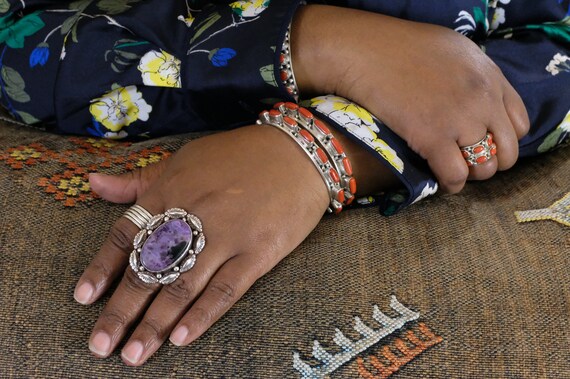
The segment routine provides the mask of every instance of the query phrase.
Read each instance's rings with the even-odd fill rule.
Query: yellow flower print
[[[100,123],[115,135],[120,136],[119,132],[124,127],[138,120],[147,121],[152,110],[152,106],[146,103],[136,86],[129,86],[127,87],[120,87],[105,94],[100,98],[95,99],[91,101],[90,112],[96,121]]]
[[[265,10],[269,6],[270,0],[241,0],[229,4],[233,11],[235,13],[241,17],[244,18],[256,17]]]
[[[323,96],[311,99],[311,106],[316,108],[320,113],[324,114],[336,122],[360,140],[375,150],[388,162],[401,173],[404,171],[404,162],[398,157],[397,152],[393,149],[383,140],[377,137],[379,129],[371,114],[363,108],[343,98],[335,96]]]
[[[180,71],[181,61],[172,55],[164,51],[159,51],[153,50],[146,53],[141,59],[138,66],[138,70],[141,71],[144,84],[149,86],[181,88]]]

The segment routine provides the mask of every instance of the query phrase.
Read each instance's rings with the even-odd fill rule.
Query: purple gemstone
[[[140,255],[140,259],[143,266],[150,272],[161,272],[178,262],[189,249],[192,241],[192,231],[189,225],[181,219],[175,219],[167,222],[156,229],[148,238],[143,245]]]

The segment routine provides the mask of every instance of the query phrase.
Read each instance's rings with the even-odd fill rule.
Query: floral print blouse
[[[293,100],[279,79],[279,53],[286,31],[301,0],[251,0],[229,1],[173,0],[89,0],[67,1],[32,0],[0,0],[0,103],[18,122],[40,126],[52,132],[110,138],[146,138],[172,134],[238,127],[254,122],[259,111],[280,100]],[[523,98],[531,119],[532,129],[520,142],[520,156],[536,155],[561,145],[570,134],[570,35],[569,0],[339,0],[335,1],[309,1],[346,7],[356,8],[411,20],[446,26],[472,39],[491,57]],[[389,215],[437,191],[438,186],[425,161],[408,148],[407,144],[380,121],[382,115],[374,115],[350,101],[330,94],[302,101],[341,132],[358,141],[396,174],[403,184],[400,190],[359,199],[357,205],[378,204],[382,213]]]

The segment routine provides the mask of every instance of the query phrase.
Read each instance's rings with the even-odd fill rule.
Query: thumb
[[[92,190],[104,199],[111,202],[118,203],[133,203],[159,178],[165,167],[166,159],[153,165],[118,175],[109,175],[98,173],[91,173],[89,176],[89,182]]]

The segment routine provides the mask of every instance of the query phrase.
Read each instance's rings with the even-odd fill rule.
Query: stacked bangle
[[[293,71],[292,64],[290,46],[290,33],[291,25],[289,25],[286,33],[284,42],[282,46],[280,57],[280,77],[288,93],[297,101],[299,100],[299,93],[298,88]]]
[[[274,126],[291,136],[305,151],[315,165],[328,188],[330,200],[329,212],[339,213],[344,206],[352,203],[356,190],[356,181],[352,175],[352,166],[339,141],[333,136],[328,128],[309,111],[293,103],[277,103],[272,110],[261,112],[257,124],[265,124]]]

